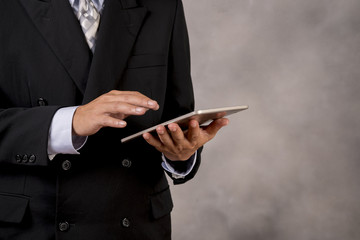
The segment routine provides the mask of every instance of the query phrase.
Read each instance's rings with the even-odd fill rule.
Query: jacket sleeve
[[[52,118],[59,107],[51,106],[27,108],[3,108],[2,103],[0,103],[0,165],[9,164],[23,166],[45,166],[49,164],[47,149],[48,133]],[[0,99],[4,101],[4,94],[0,98]]]
[[[177,0],[176,12],[174,20],[173,30],[170,45],[168,65],[168,79],[164,109],[164,120],[168,120],[190,112],[194,110],[194,96],[191,76],[190,61],[190,51],[188,35],[184,12],[183,5],[181,0]],[[194,177],[200,165],[202,147],[198,152],[196,163],[193,169],[185,178],[177,179],[173,178],[171,174],[167,174],[173,179],[174,184],[179,184],[184,183]]]

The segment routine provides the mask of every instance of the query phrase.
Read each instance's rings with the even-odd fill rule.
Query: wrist
[[[185,154],[177,155],[165,153],[163,153],[164,157],[168,160],[172,162],[182,162],[187,161],[192,158],[196,151],[190,154]]]

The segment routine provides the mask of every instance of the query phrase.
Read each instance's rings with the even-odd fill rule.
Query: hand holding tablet
[[[145,133],[155,131],[158,126],[166,126],[172,123],[176,123],[182,128],[187,128],[188,124],[190,120],[195,120],[199,122],[199,125],[205,124],[209,121],[225,117],[226,116],[242,111],[248,109],[248,106],[235,106],[233,107],[228,107],[212,109],[194,111],[189,113],[173,119],[152,127],[139,132],[129,136],[122,139],[121,140],[122,143],[124,143],[138,137],[143,135]]]

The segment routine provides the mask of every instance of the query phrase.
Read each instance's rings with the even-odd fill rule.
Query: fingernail
[[[125,124],[127,123],[123,121],[119,121],[118,124],[118,125],[123,126],[127,125]]]
[[[170,129],[170,131],[175,132],[177,131],[177,129],[173,127],[168,129]]]
[[[149,138],[150,138],[148,134],[144,134],[143,136],[145,140],[149,140]]]
[[[156,106],[157,103],[155,101],[149,100],[148,103],[148,105],[152,107]]]
[[[196,126],[197,128],[197,123],[196,122],[192,122],[191,125],[191,127],[195,128]]]
[[[135,108],[135,111],[138,113],[142,113],[143,112],[143,108],[139,107]]]
[[[162,128],[158,128],[156,129],[158,134],[164,134],[164,130]]]

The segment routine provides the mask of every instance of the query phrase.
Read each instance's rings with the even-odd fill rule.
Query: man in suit
[[[108,0],[91,2],[98,12],[100,19],[93,47],[82,29],[82,21],[76,14],[82,3],[77,0],[0,0],[0,220],[0,239],[105,239],[171,239],[170,214],[173,206],[168,184],[164,174],[164,168],[177,185],[193,178],[200,164],[201,146],[214,137],[217,131],[228,123],[226,119],[216,120],[203,130],[195,120],[190,123],[188,132],[184,133],[177,124],[157,127],[157,135],[146,134],[141,138],[122,144],[120,139],[130,134],[193,110],[194,100],[190,72],[189,49],[186,27],[181,0]]]

